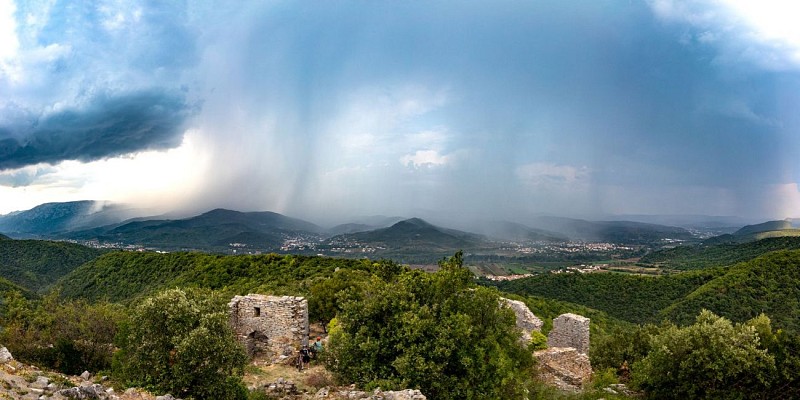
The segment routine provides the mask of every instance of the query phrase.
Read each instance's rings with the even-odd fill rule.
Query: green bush
[[[454,257],[441,263],[441,271],[431,274],[416,270],[380,278],[374,277],[354,301],[345,301],[329,336],[327,366],[344,383],[354,382],[365,388],[380,387],[384,389],[417,387],[430,399],[471,399],[522,398],[525,386],[533,375],[533,361],[531,353],[520,344],[513,311],[499,306],[499,294],[493,289],[474,287],[472,274],[462,266],[461,253]]]
[[[230,327],[224,301],[212,292],[195,289],[173,289],[165,291],[145,300],[133,310],[131,321],[120,339],[121,350],[115,355],[115,374],[131,385],[141,386],[161,392],[168,392],[180,397],[190,397],[198,399],[247,399],[247,392],[241,380],[246,360],[244,350],[236,340]]]
[[[755,321],[751,324],[735,324],[704,309],[697,317],[693,325],[685,327],[670,326],[651,338],[651,351],[641,360],[632,366],[632,383],[653,398],[720,399],[760,398],[775,373],[775,360],[761,344]]]
[[[0,331],[0,340],[19,360],[70,374],[76,375],[85,370],[96,372],[110,367],[114,348],[113,345],[118,325],[126,318],[123,307],[105,302],[89,304],[84,301],[61,301],[56,291],[37,301],[30,301],[18,292],[7,292],[4,297],[1,322],[3,327]]]
[[[531,331],[531,340],[529,344],[529,350],[533,351],[547,349],[547,337],[540,332],[536,331]]]

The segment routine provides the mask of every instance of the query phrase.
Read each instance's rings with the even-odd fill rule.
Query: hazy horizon
[[[166,2],[100,0],[88,3],[0,0],[0,199],[0,215],[45,203],[99,198],[152,210],[192,215],[215,208],[277,212],[327,224],[359,215],[436,216],[444,220],[511,220],[546,215],[599,219],[616,215],[717,215],[752,221],[800,217],[800,29],[791,17],[800,11],[780,1],[696,0],[609,1],[569,4],[557,1],[464,3],[300,2]]]
[[[341,225],[360,224],[369,226],[373,229],[390,226],[400,221],[417,218],[440,227],[480,233],[487,230],[494,231],[497,223],[505,223],[521,225],[531,228],[548,230],[548,226],[558,220],[582,220],[600,222],[607,221],[627,221],[688,228],[734,228],[767,222],[765,219],[750,219],[737,216],[707,215],[615,214],[593,215],[562,215],[542,213],[538,214],[519,215],[514,218],[482,218],[469,215],[453,215],[433,210],[422,210],[418,209],[409,214],[387,215],[380,214],[362,215],[357,214],[327,218],[315,218],[309,215],[278,213],[284,216],[309,222],[325,229],[332,229]],[[217,209],[224,209],[245,213],[277,212],[273,210],[262,210],[219,208],[188,212],[184,210],[175,210],[163,212],[150,209],[139,208],[134,204],[125,204],[99,200],[87,200],[95,203],[87,214],[78,211],[78,215],[106,215],[102,221],[153,220],[177,220],[194,218]],[[31,211],[27,209],[0,214],[0,219],[21,212]],[[796,226],[800,226],[800,218],[785,218]],[[44,203],[36,206],[43,206],[62,203]]]

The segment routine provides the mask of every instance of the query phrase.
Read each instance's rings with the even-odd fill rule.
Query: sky
[[[657,0],[400,2],[380,1],[276,1],[0,0],[0,214],[30,208],[40,203],[92,199],[126,203],[154,212],[197,213],[219,207],[248,211],[274,211],[319,222],[334,222],[360,215],[439,215],[452,218],[517,220],[532,215],[597,216],[633,214],[720,215],[759,219],[800,217],[800,27],[795,21],[800,5],[778,0]]]

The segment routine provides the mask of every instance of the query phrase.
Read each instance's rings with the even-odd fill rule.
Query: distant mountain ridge
[[[684,228],[631,221],[591,221],[560,217],[537,217],[528,224],[539,229],[558,233],[575,240],[609,242],[620,243],[649,243],[665,239],[686,240],[694,239],[693,234]]]
[[[711,245],[729,243],[746,243],[768,238],[785,237],[800,236],[800,229],[795,228],[791,219],[770,221],[758,224],[744,226],[732,234],[726,234],[708,238],[702,242],[706,245]]]
[[[491,238],[502,240],[518,242],[542,241],[545,242],[557,242],[568,241],[569,237],[563,234],[543,229],[532,228],[520,223],[505,221],[481,221],[480,226],[476,227],[476,232]]]
[[[388,254],[433,252],[438,254],[455,250],[478,250],[495,249],[503,242],[540,242],[589,241],[635,244],[654,244],[694,240],[693,234],[684,228],[629,221],[595,221],[558,217],[539,217],[525,221],[479,221],[460,231],[431,224],[422,219],[379,216],[358,217],[347,223],[326,229],[311,222],[269,211],[245,212],[223,209],[215,209],[193,217],[178,219],[134,215],[136,210],[99,201],[80,201],[63,203],[47,203],[28,210],[0,216],[0,232],[15,238],[71,239],[123,245],[134,245],[163,250],[195,250],[217,252],[232,252],[245,247],[249,252],[270,251],[315,254],[316,245],[324,248],[332,243],[328,239],[336,237],[344,241],[363,242],[373,251],[381,250]]]
[[[388,227],[369,231],[338,235],[326,240],[324,245],[331,247],[351,246],[361,248],[369,248],[374,253],[384,256],[397,256],[413,252],[421,254],[426,254],[429,258],[449,254],[459,250],[484,248],[494,246],[484,236],[462,231],[435,226],[419,218],[410,218],[396,223]]]
[[[22,238],[51,237],[73,231],[117,223],[132,217],[139,211],[124,206],[101,201],[85,200],[71,202],[42,204],[29,210],[16,212],[0,216],[0,231],[12,237]]]
[[[135,221],[116,226],[109,226],[107,230],[97,233],[96,238],[103,241],[136,244],[171,250],[203,250],[222,251],[227,250],[230,246],[241,245],[267,249],[280,248],[287,237],[299,234],[318,235],[324,231],[321,227],[309,222],[272,212],[241,212],[223,209],[216,209],[194,217],[175,220],[151,220]]]
[[[769,231],[780,230],[792,229],[792,225],[790,221],[786,220],[780,220],[778,221],[768,221],[763,223],[745,226],[735,232],[734,235],[739,236]]]

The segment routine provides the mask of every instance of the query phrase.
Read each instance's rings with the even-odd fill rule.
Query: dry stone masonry
[[[575,349],[581,354],[588,354],[590,345],[590,333],[589,329],[590,323],[590,319],[576,314],[567,313],[561,315],[553,320],[553,328],[548,336],[548,347],[570,347]]]
[[[308,304],[306,299],[302,297],[286,296],[270,296],[255,294],[250,294],[246,296],[236,296],[229,302],[230,322],[232,327],[238,338],[245,346],[249,355],[263,354],[275,362],[283,356],[292,356],[297,347],[308,342],[309,325],[308,318]]]
[[[562,390],[575,391],[581,390],[584,385],[590,381],[592,374],[592,369],[588,355],[580,353],[574,348],[564,347],[556,347],[534,352],[534,355],[538,362],[539,377],[544,381]]]
[[[505,298],[501,298],[500,302],[511,309],[516,314],[516,325],[522,332],[521,341],[525,344],[530,343],[531,339],[531,332],[535,331],[540,332],[543,325],[543,321],[534,315],[526,305],[524,302]]]

